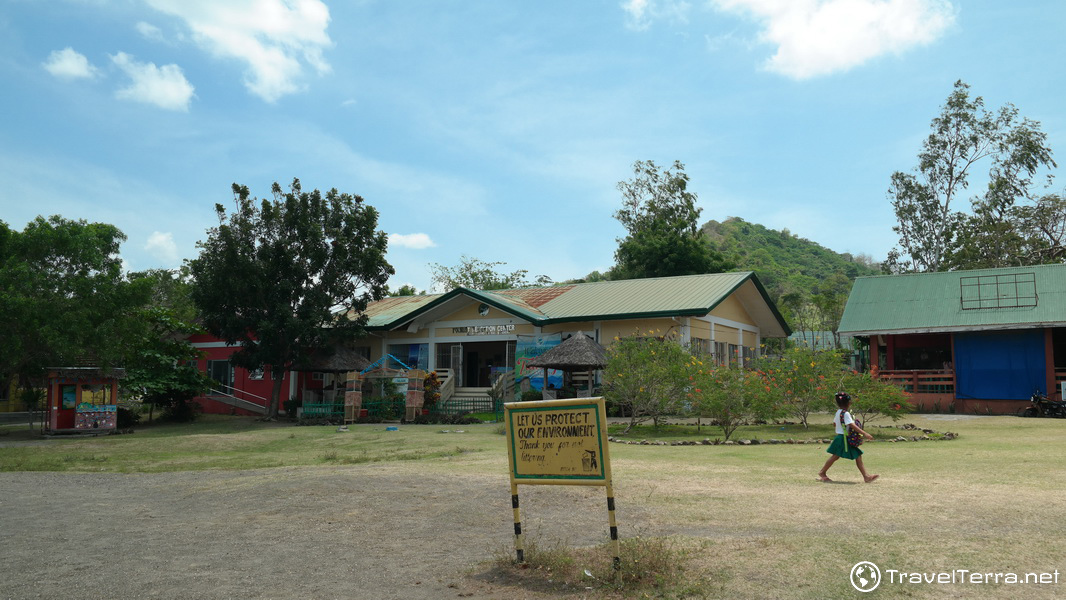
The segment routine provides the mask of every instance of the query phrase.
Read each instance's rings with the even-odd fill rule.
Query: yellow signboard
[[[520,483],[545,483],[587,485],[609,485],[610,473],[607,440],[607,425],[604,398],[583,398],[577,399],[508,403],[504,404],[512,482]]]

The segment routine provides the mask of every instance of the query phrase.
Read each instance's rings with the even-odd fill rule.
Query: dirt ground
[[[0,598],[98,598],[131,599],[227,598],[316,599],[557,598],[567,593],[528,590],[493,568],[491,560],[510,551],[513,541],[509,490],[506,476],[428,476],[407,463],[335,467],[287,468],[234,472],[210,471],[136,475],[33,472],[0,473]],[[603,541],[607,523],[602,488],[575,488],[568,486],[522,486],[525,530],[540,528],[567,532],[566,543],[592,545]],[[591,593],[575,589],[575,598]]]

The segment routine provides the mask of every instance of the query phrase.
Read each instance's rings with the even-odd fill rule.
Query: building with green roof
[[[869,342],[869,360],[883,378],[895,380],[912,393],[913,400],[928,409],[938,405],[945,410],[954,402],[954,411],[1016,413],[1035,391],[1061,396],[1060,383],[1066,376],[1066,264],[858,278],[853,286],[839,328],[840,333],[858,337]]]
[[[365,311],[369,336],[364,350],[371,361],[389,353],[410,365],[454,377],[458,387],[488,388],[499,373],[513,369],[522,377],[524,363],[580,330],[606,346],[617,337],[632,335],[675,336],[682,343],[713,356],[722,363],[739,362],[756,355],[763,339],[787,337],[791,331],[753,272],[737,272],[661,278],[569,284],[546,287],[486,291],[458,288],[443,294],[387,298],[370,304]],[[540,387],[539,370],[529,370],[535,387]]]

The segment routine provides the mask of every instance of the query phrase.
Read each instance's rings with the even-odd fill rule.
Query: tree
[[[832,396],[842,384],[845,374],[842,357],[839,351],[815,350],[808,348],[791,348],[781,358],[767,357],[759,360],[758,367],[769,387],[781,395],[784,410],[801,421],[804,427],[808,427],[808,420],[811,413],[831,409],[833,405]]]
[[[841,349],[840,336],[837,331],[852,285],[852,280],[842,273],[835,273],[815,286],[814,294],[811,300],[817,314],[819,325],[818,330],[831,336],[833,349]]]
[[[694,357],[689,366],[690,390],[687,394],[691,401],[691,412],[699,417],[710,418],[720,427],[726,440],[744,422],[772,417],[777,408],[770,387],[764,381],[761,372],[741,368],[706,365]]]
[[[619,241],[619,246],[615,254],[616,263],[611,272],[611,279],[631,279],[712,273],[724,271],[729,267],[723,258],[712,249],[700,230],[698,220],[702,209],[696,206],[697,195],[687,190],[689,179],[681,162],[674,161],[672,168],[662,169],[652,160],[634,162],[634,179],[620,182],[617,186],[623,197],[622,206],[613,216],[627,229],[628,235]]]
[[[447,291],[460,287],[476,290],[495,290],[534,286],[546,286],[552,284],[552,280],[546,275],[538,275],[532,284],[527,279],[527,270],[522,269],[507,273],[495,270],[506,262],[487,262],[474,257],[463,255],[458,266],[450,267],[435,263],[430,264],[433,284],[438,290]]]
[[[197,369],[195,361],[202,353],[187,341],[190,334],[203,332],[195,323],[197,316],[192,297],[192,285],[188,278],[187,268],[175,271],[156,269],[130,275],[131,284],[147,288],[148,303],[136,315],[136,329],[132,331],[127,346],[127,376],[120,382],[126,393],[137,397],[150,406],[149,419],[156,406],[164,410],[164,417],[177,421],[189,420],[196,415],[190,402],[196,396],[208,389],[211,380]]]
[[[646,336],[631,336],[617,339],[607,348],[608,362],[604,375],[607,399],[616,404],[627,408],[630,412],[630,421],[625,430],[626,434],[636,424],[651,419],[656,427],[665,416],[680,413],[682,400],[689,383],[686,368],[691,356],[676,340],[665,336],[657,337],[655,332],[651,332]]]
[[[891,250],[884,267],[888,272],[933,272],[955,268],[1013,265],[1026,244],[1016,228],[1016,206],[1020,201],[1033,201],[1034,178],[1041,169],[1056,166],[1039,123],[1019,116],[1017,109],[1008,103],[995,112],[986,111],[982,97],[971,98],[968,84],[957,81],[940,114],[932,122],[932,132],[923,143],[916,173],[892,173],[888,195],[898,221],[893,230],[900,235],[899,248]],[[958,207],[969,184],[969,178],[979,163],[988,163],[988,184],[983,194],[970,197],[971,213],[965,213]]]
[[[198,244],[202,251],[189,265],[195,282],[192,295],[208,332],[242,348],[230,358],[235,364],[252,369],[268,366],[273,378],[273,387],[266,418],[277,417],[284,371],[300,366],[312,352],[329,353],[339,344],[365,336],[366,304],[383,296],[387,279],[394,271],[386,261],[387,236],[377,228],[378,212],[360,197],[336,191],[305,193],[298,179],[294,179],[287,194],[277,182],[272,185],[273,200],[255,201],[246,186],[232,185],[237,208],[230,215],[222,205],[216,205],[219,226],[208,231],[208,239]]]
[[[0,341],[0,384],[9,387],[17,379],[24,388],[30,386],[30,380],[44,375],[46,367],[68,365],[81,358],[92,357],[104,368],[120,365],[133,312],[146,301],[143,288],[131,285],[122,277],[119,247],[125,236],[113,225],[54,217],[38,217],[18,233],[0,221]]]
[[[896,421],[914,409],[907,399],[907,394],[895,384],[875,378],[868,372],[862,373],[850,372],[845,375],[843,382],[843,391],[850,393],[852,400],[850,411],[856,419],[861,420],[863,428],[869,422],[885,416]]]

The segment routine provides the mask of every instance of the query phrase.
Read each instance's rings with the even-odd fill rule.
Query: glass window
[[[409,368],[428,369],[428,364],[429,344],[390,344],[388,347],[388,353],[406,364]]]
[[[232,387],[233,379],[233,368],[228,360],[207,360],[207,366],[208,370],[207,372],[208,376],[223,386],[228,387]]]
[[[110,398],[111,386],[107,386],[100,384],[81,385],[81,396],[80,403],[86,403],[94,405],[106,405],[110,404]]]

